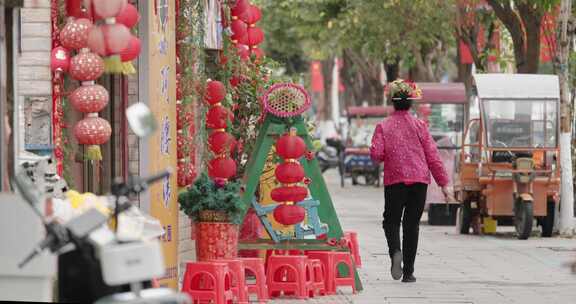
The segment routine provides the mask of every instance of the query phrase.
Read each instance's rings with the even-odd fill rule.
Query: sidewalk
[[[418,283],[406,284],[392,280],[389,273],[389,259],[380,220],[383,207],[383,188],[365,187],[353,187],[349,184],[342,190],[337,183],[337,173],[333,170],[326,173],[327,182],[341,222],[345,230],[358,231],[363,264],[360,273],[364,286],[364,291],[357,295],[352,295],[349,290],[343,289],[339,295],[300,301],[288,299],[273,300],[269,303],[322,303],[397,304],[401,303],[418,304],[468,303],[473,304],[510,304],[514,303],[531,304],[551,304],[576,303],[576,277],[563,265],[576,259],[576,241],[562,238],[543,239],[537,236],[525,241],[517,240],[512,233],[513,227],[499,227],[499,234],[495,236],[467,236],[456,234],[454,227],[421,226],[419,254],[417,258],[415,275],[418,279]]]

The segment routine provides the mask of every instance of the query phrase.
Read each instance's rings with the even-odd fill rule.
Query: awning
[[[557,75],[527,74],[476,74],[474,77],[479,98],[495,98],[500,99],[504,98],[517,99],[560,99],[559,81]]]
[[[417,99],[417,103],[438,103],[459,104],[463,104],[468,103],[468,99],[466,95],[466,91],[465,87],[463,83],[416,83],[421,88],[422,92],[422,99],[418,100]]]

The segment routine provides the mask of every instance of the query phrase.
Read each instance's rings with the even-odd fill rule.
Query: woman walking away
[[[428,184],[430,184],[430,172],[441,189],[447,201],[450,196],[447,187],[449,180],[448,175],[439,156],[437,148],[428,130],[426,123],[412,116],[409,111],[412,105],[413,100],[420,98],[421,93],[416,84],[398,79],[387,86],[387,97],[392,100],[395,112],[376,126],[370,150],[372,159],[377,162],[384,162],[385,206],[383,216],[383,228],[385,232],[391,259],[391,273],[394,280],[402,278],[402,282],[415,282],[414,271],[414,264],[417,250],[420,220],[424,209]],[[400,240],[400,229],[401,221],[403,234],[402,247]]]

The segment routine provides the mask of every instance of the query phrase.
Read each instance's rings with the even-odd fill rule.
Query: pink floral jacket
[[[442,187],[448,185],[449,178],[439,154],[435,143],[429,132],[426,124],[422,121],[414,117],[407,111],[395,111],[392,115],[377,125],[372,140],[370,151],[372,159],[377,162],[384,162],[384,185],[390,185],[398,183],[404,183],[408,184],[417,183],[431,184],[430,172],[438,185]]]

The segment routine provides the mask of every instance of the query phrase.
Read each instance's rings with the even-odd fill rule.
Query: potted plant
[[[198,179],[188,188],[180,194],[178,199],[180,208],[183,212],[191,218],[195,224],[197,260],[201,261],[215,259],[227,259],[237,257],[238,233],[238,226],[241,222],[246,206],[242,201],[240,196],[241,188],[240,183],[235,181],[214,180],[210,179],[206,173],[202,173]]]

